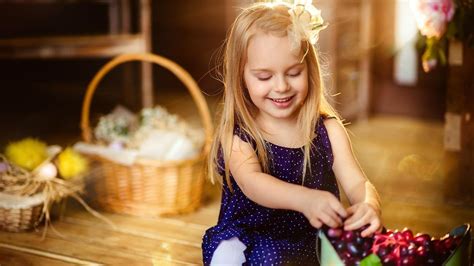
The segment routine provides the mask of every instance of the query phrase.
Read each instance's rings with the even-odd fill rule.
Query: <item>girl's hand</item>
[[[362,227],[362,226],[369,225],[366,229],[361,232],[361,237],[366,237],[371,235],[382,227],[380,217],[380,211],[372,205],[366,202],[362,202],[353,205],[347,209],[348,215],[349,213],[349,217],[344,223],[344,230],[355,230]]]
[[[339,227],[343,225],[342,218],[344,218],[348,215],[346,211],[338,199],[334,195],[329,192],[325,191],[310,189],[306,195],[303,199],[302,205],[303,206],[302,212],[310,222],[313,227],[320,228],[324,224],[330,227],[334,228]]]

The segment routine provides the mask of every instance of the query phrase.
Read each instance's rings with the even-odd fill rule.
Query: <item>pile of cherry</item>
[[[346,231],[341,228],[326,228],[325,232],[334,248],[345,265],[358,265],[363,258],[373,253],[379,257],[383,265],[397,266],[414,265],[441,265],[460,244],[462,240],[462,236],[450,236],[447,234],[439,239],[430,237],[428,234],[420,234],[413,235],[412,231],[406,228],[401,231],[397,231],[385,230],[379,233],[375,233],[372,237],[363,238],[360,234],[364,229],[352,231]]]

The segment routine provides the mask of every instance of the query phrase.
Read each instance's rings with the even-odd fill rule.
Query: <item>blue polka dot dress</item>
[[[295,211],[266,208],[254,202],[245,196],[231,175],[230,179],[234,193],[224,181],[223,187],[221,207],[217,225],[207,230],[203,238],[203,260],[205,265],[209,265],[214,252],[221,241],[236,237],[247,247],[244,253],[246,260],[246,265],[304,265],[311,264],[315,266],[318,262],[316,252],[317,229],[312,226],[303,214]],[[313,148],[311,152],[311,174],[308,170],[303,186],[311,188],[329,191],[339,198],[339,192],[336,180],[332,170],[333,156],[327,132],[321,117],[317,125]],[[269,170],[272,176],[293,184],[302,184],[303,151],[299,148],[287,148],[266,142],[270,159]],[[236,126],[234,134],[255,147],[255,144],[245,132]],[[222,156],[218,156],[220,175],[224,174],[224,162]]]

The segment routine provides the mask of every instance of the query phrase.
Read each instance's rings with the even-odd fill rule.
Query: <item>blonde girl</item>
[[[317,52],[314,46],[318,33],[324,26],[320,13],[311,3],[288,4],[284,3],[257,3],[243,10],[232,26],[226,42],[223,64],[224,99],[222,112],[209,160],[209,174],[212,180],[222,179],[222,199],[220,213],[217,225],[207,230],[203,238],[203,261],[205,265],[256,265],[313,264],[317,263],[315,242],[318,230],[324,225],[352,230],[368,225],[362,234],[367,237],[381,227],[379,198],[375,189],[364,175],[353,155],[351,145],[345,130],[335,112],[327,102]],[[352,206],[346,209],[339,202],[338,180]]]

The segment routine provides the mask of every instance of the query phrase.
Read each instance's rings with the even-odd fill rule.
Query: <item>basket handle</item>
[[[111,60],[106,64],[97,72],[88,86],[82,106],[81,123],[82,136],[85,142],[90,143],[92,136],[90,126],[90,106],[93,95],[99,83],[105,75],[118,65],[126,62],[135,61],[143,61],[157,64],[170,71],[186,86],[197,106],[204,127],[206,138],[204,146],[204,152],[208,152],[211,146],[213,126],[208,106],[197,84],[190,74],[176,63],[164,57],[148,53],[141,53],[139,54],[126,54],[120,55]]]

